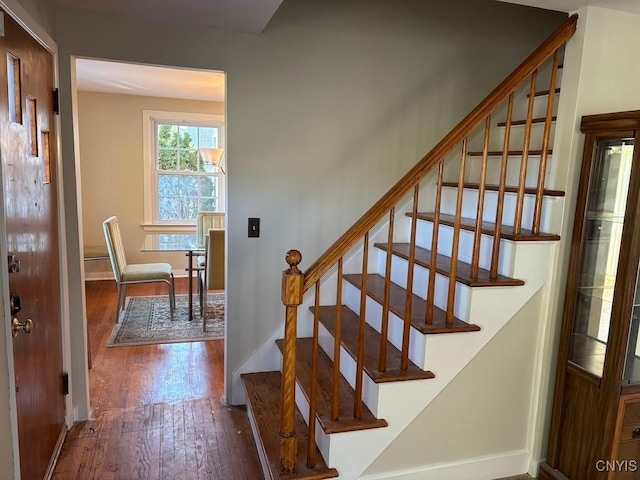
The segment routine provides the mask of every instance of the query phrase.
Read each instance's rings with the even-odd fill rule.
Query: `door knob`
[[[12,322],[12,333],[13,337],[16,337],[20,331],[24,331],[27,335],[31,333],[33,329],[33,323],[31,319],[27,319],[24,324],[19,322],[18,318],[14,318]]]

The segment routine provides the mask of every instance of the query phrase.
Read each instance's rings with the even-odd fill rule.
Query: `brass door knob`
[[[33,329],[33,323],[31,319],[27,319],[24,324],[19,322],[18,318],[14,318],[12,322],[12,333],[13,337],[16,337],[20,331],[24,331],[27,335],[31,333]]]

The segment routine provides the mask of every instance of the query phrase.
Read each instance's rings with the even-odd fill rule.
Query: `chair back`
[[[223,212],[199,211],[197,215],[197,223],[196,227],[197,239],[200,245],[204,244],[204,241],[209,229],[213,228],[218,229],[225,229],[225,213]]]
[[[206,273],[206,290],[223,290],[225,287],[225,228],[212,228],[208,230],[206,250],[207,254]]]
[[[117,217],[113,216],[103,221],[103,228],[111,265],[113,270],[116,281],[120,284],[121,280],[122,274],[127,265],[123,243],[119,228]]]

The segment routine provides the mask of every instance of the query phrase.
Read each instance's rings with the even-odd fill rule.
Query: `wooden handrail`
[[[577,26],[578,14],[570,17],[497,87],[466,117],[407,173],[346,232],[317,259],[305,272],[303,291],[307,291],[342,257],[363,238],[366,233],[377,223],[404,197],[444,158],[482,123],[490,113],[507,98],[510,94],[546,60],[573,35]]]

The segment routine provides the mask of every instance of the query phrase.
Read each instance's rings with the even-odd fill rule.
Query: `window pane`
[[[178,133],[177,126],[171,125],[158,125],[158,147],[166,147],[177,148],[177,143]]]
[[[218,146],[218,128],[204,127],[199,128],[199,138],[198,147],[217,148]]]
[[[158,168],[161,170],[176,170],[178,165],[177,163],[178,155],[176,150],[160,149],[158,153]]]
[[[217,211],[217,200],[213,198],[208,198],[204,199],[201,199],[200,210],[205,211],[213,212]]]
[[[197,142],[197,127],[179,126],[179,148],[195,148],[194,137]]]
[[[218,177],[209,177],[199,176],[198,179],[199,196],[203,198],[210,198],[217,197],[218,183]]]
[[[158,178],[158,219],[168,221],[192,220],[197,217],[197,212],[201,210],[216,211],[217,204],[218,178],[193,175],[161,175]]]
[[[181,175],[177,178],[179,178],[180,192],[182,196],[197,197],[198,195],[198,177],[194,176],[186,175]]]
[[[185,171],[198,171],[198,157],[197,150],[192,149],[190,150],[180,150],[179,153],[180,163],[179,161],[180,168],[178,169]]]

